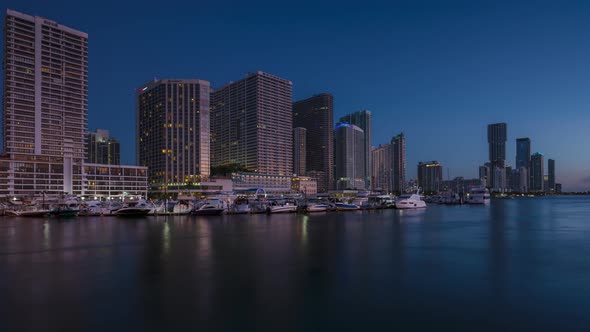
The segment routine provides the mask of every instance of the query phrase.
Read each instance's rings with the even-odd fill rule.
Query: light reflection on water
[[[373,329],[454,330],[512,330],[516,325],[521,330],[587,330],[590,310],[590,221],[590,199],[581,196],[537,199],[494,200],[490,206],[432,206],[418,210],[392,210],[321,213],[302,215],[242,215],[213,217],[163,216],[134,219],[96,217],[68,220],[3,218],[0,224],[0,330],[104,330],[116,325],[121,329],[142,330],[148,329],[303,330],[369,330]]]

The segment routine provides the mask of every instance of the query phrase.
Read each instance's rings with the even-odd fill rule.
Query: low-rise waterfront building
[[[264,174],[252,172],[236,172],[232,174],[233,191],[245,190],[255,188],[262,188],[269,194],[286,194],[291,193],[292,177],[290,176],[271,174]]]
[[[291,190],[302,193],[307,197],[314,196],[318,193],[318,185],[316,180],[310,177],[304,176],[296,176],[292,178],[292,185]]]

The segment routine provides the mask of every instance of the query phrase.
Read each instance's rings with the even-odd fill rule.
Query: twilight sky
[[[148,1],[110,1],[4,0],[1,25],[6,8],[45,17],[89,34],[89,129],[107,129],[122,142],[122,162],[133,165],[135,159],[134,127],[135,115],[134,89],[154,78],[197,78],[209,80],[215,88],[259,69],[292,80],[295,100],[323,92],[333,93],[335,100],[335,120],[347,113],[367,108],[373,115],[373,144],[385,143],[402,130],[407,137],[407,165],[409,177],[415,177],[417,161],[439,160],[445,166],[444,175],[476,177],[478,166],[488,159],[486,129],[487,123],[508,122],[507,164],[514,165],[516,137],[531,137],[533,152],[539,151],[556,160],[557,182],[562,182],[565,190],[590,190],[590,18],[590,1],[396,1],[344,3],[340,1]]]

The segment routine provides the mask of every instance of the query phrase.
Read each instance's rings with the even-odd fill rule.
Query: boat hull
[[[218,209],[209,209],[199,210],[195,210],[191,213],[194,215],[201,216],[208,216],[221,215],[224,211],[224,209],[220,208]]]
[[[123,208],[121,209],[113,212],[113,215],[121,217],[138,217],[147,216],[151,209],[143,209],[145,208],[137,209],[133,208],[125,209],[127,208]]]

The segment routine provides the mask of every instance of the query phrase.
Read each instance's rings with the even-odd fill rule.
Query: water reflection
[[[129,220],[113,218],[88,218],[68,221],[4,218],[0,227],[0,312],[0,327],[26,324],[24,330],[46,330],[48,325],[57,330],[105,330],[112,325],[131,330],[367,330],[376,325],[385,330],[432,330],[433,326],[448,330],[472,330],[473,326],[491,326],[491,330],[509,330],[513,323],[526,330],[576,327],[590,322],[584,314],[590,311],[590,287],[586,281],[590,265],[583,253],[590,252],[590,226],[586,221],[590,205],[565,198],[561,200],[494,200],[489,207],[453,206],[434,206],[418,210],[391,210],[299,215],[253,215],[209,217],[152,217]]]

